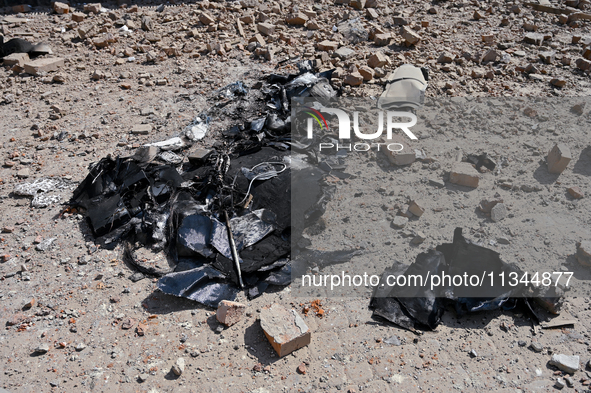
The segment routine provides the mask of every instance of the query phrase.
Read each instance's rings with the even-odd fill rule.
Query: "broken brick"
[[[237,302],[227,300],[223,300],[219,303],[216,315],[217,320],[221,323],[227,326],[231,326],[240,321],[240,320],[244,314],[246,307],[244,304]]]
[[[64,58],[42,58],[26,63],[24,66],[24,71],[29,74],[34,75],[45,72],[55,71],[64,66]]]
[[[8,66],[12,66],[17,65],[21,67],[26,63],[30,61],[29,55],[26,53],[13,53],[3,58],[3,65]]]
[[[294,309],[288,310],[275,302],[272,306],[265,307],[261,310],[260,319],[261,326],[267,338],[279,356],[282,357],[311,343],[311,333],[308,327],[302,318]]]
[[[400,29],[400,34],[404,39],[407,46],[415,45],[419,43],[421,39],[421,37],[415,32],[410,28],[407,26],[402,26]]]
[[[95,14],[98,14],[102,8],[102,7],[101,3],[90,3],[85,5],[84,6],[84,12],[88,12],[89,13],[91,12]]]
[[[576,245],[577,247],[576,258],[581,265],[586,266],[591,266],[591,241],[586,240],[588,241],[577,242]]]
[[[289,14],[286,18],[286,23],[290,25],[304,25],[308,20],[309,19],[307,15],[302,12],[295,12],[297,13]]]
[[[425,211],[425,209],[419,201],[414,200],[410,203],[409,207],[409,211],[414,215],[418,217],[420,217]]]
[[[575,186],[568,188],[568,190],[567,190],[572,197],[576,199],[580,199],[584,196],[581,190],[578,186]]]
[[[386,46],[390,43],[391,37],[392,36],[388,33],[383,33],[385,34],[377,34],[375,35],[373,40],[376,45],[379,46]]]
[[[329,40],[325,40],[317,44],[317,49],[321,51],[333,51],[337,49],[338,49],[339,45],[337,42],[327,41]]]
[[[547,158],[548,168],[549,173],[558,174],[562,173],[564,171],[571,160],[572,157],[569,148],[564,144],[556,144],[553,148],[548,154]]]
[[[480,176],[479,172],[470,164],[466,162],[457,162],[452,164],[452,168],[450,174],[450,182],[456,184],[469,187],[476,188],[478,187]]]
[[[388,64],[389,62],[388,58],[381,52],[377,52],[373,54],[372,54],[368,60],[368,65],[372,68],[382,67]]]
[[[259,23],[257,26],[257,30],[262,34],[266,36],[272,35],[275,31],[276,26],[272,24],[268,23]]]
[[[54,11],[59,14],[67,14],[69,11],[69,7],[67,4],[59,2],[55,2],[53,6]]]
[[[215,22],[215,18],[210,14],[206,12],[203,12],[199,17],[200,22],[205,25],[210,25],[214,23]]]

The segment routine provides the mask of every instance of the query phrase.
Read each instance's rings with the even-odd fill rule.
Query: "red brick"
[[[288,310],[276,303],[270,306],[264,307],[261,311],[260,320],[261,326],[267,338],[279,356],[282,357],[311,343],[311,334],[309,328],[299,314],[294,309]]]
[[[246,306],[242,303],[225,300],[222,300],[218,306],[216,317],[219,322],[227,326],[231,326],[240,321],[245,312]]]
[[[457,162],[452,165],[452,169],[450,173],[450,182],[456,184],[473,188],[477,188],[479,183],[480,175],[476,169],[470,164],[466,162]]]

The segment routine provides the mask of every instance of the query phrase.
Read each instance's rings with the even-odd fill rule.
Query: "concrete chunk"
[[[410,212],[414,215],[418,217],[419,217],[425,212],[425,208],[422,205],[422,203],[416,200],[414,200],[410,203],[409,208]]]
[[[24,66],[24,71],[29,74],[34,75],[40,74],[38,73],[55,71],[64,66],[64,58],[42,58],[26,63]]]
[[[572,374],[579,369],[579,356],[572,356],[561,354],[554,354],[548,364],[553,365],[565,372]]]
[[[225,300],[223,300],[219,303],[216,315],[217,320],[221,323],[227,326],[231,326],[238,322],[242,317],[245,311],[246,307],[243,303],[236,302]]]
[[[137,124],[132,127],[131,133],[135,135],[145,135],[149,134],[152,130],[152,125],[150,124]]]
[[[24,66],[24,64],[30,61],[30,59],[27,53],[13,53],[3,58],[3,65],[8,66],[12,66],[17,65],[20,67]]]
[[[404,140],[400,138],[394,137],[391,140],[387,141],[389,145],[391,145],[393,150],[398,150],[402,146],[402,150],[396,151],[392,151],[388,149],[383,150],[389,160],[392,164],[400,166],[412,164],[416,159],[416,154],[413,148]]]
[[[466,162],[457,162],[452,165],[452,168],[450,174],[450,182],[460,185],[475,188],[477,188],[479,183],[480,175],[476,169],[470,164]]]
[[[267,338],[279,356],[282,357],[292,352],[309,344],[311,340],[311,333],[304,321],[294,309],[288,310],[275,302],[272,306],[265,307],[261,310],[260,319],[261,326]]]
[[[548,166],[548,170],[550,173],[559,174],[563,172],[571,160],[572,156],[570,151],[568,147],[564,144],[556,144],[553,148],[548,154],[547,159]]]

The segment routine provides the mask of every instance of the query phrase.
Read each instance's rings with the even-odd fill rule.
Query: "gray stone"
[[[393,336],[384,340],[384,343],[396,346],[398,346],[403,345],[397,336]]]
[[[334,56],[341,58],[343,60],[347,59],[354,55],[355,53],[355,51],[349,48],[345,47],[341,47],[335,51],[334,52]]]
[[[441,180],[437,179],[429,179],[429,184],[430,184],[437,187],[441,188],[445,187],[445,182]]]
[[[147,373],[143,373],[141,374],[140,374],[138,378],[139,382],[143,383],[144,382],[148,379],[149,375]]]
[[[510,244],[510,242],[508,238],[504,237],[498,237],[497,240],[498,243],[501,244],[506,245]]]
[[[55,236],[54,238],[51,238],[43,240],[43,241],[35,246],[36,250],[39,251],[45,251],[49,249],[54,241],[56,240]]]
[[[491,218],[494,222],[498,222],[504,219],[507,215],[507,211],[505,206],[504,203],[497,203],[491,210]]]
[[[86,345],[84,343],[80,343],[75,347],[76,351],[81,351],[85,349],[86,347]]]
[[[36,354],[37,353],[43,354],[48,352],[50,348],[48,344],[46,343],[41,343],[35,350]]]
[[[413,244],[417,245],[422,243],[426,240],[426,236],[421,232],[417,232],[415,236],[411,241],[411,244]]]
[[[530,345],[530,348],[535,352],[539,353],[543,351],[543,347],[540,343],[536,342],[532,342]]]
[[[145,135],[149,134],[152,130],[152,125],[150,124],[137,124],[132,127],[131,132],[132,134],[137,135]]]
[[[172,371],[175,375],[180,376],[184,372],[185,368],[185,362],[184,358],[178,358],[174,365],[172,367]]]
[[[407,217],[399,216],[395,216],[393,220],[392,221],[392,226],[396,228],[404,228],[407,223],[408,223],[408,219]]]
[[[579,356],[575,355],[571,356],[563,354],[554,354],[548,364],[553,365],[565,372],[572,374],[579,369]]]
[[[561,389],[565,387],[565,383],[563,379],[562,378],[558,378],[556,381],[554,386],[558,389]]]

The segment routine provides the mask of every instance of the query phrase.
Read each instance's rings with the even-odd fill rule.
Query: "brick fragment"
[[[422,216],[422,215],[425,211],[425,209],[420,201],[414,200],[410,203],[408,210],[414,215],[418,217]]]
[[[132,134],[137,135],[145,135],[149,134],[152,130],[152,125],[150,124],[137,124],[132,127],[131,132]]]
[[[333,51],[339,48],[339,44],[336,42],[326,40],[323,41],[317,44],[317,49],[321,51]]]
[[[391,163],[399,166],[412,164],[416,159],[416,155],[415,151],[412,147],[406,140],[399,136],[393,136],[392,139],[386,141],[392,150],[388,148],[383,150]]]
[[[584,195],[580,188],[578,186],[575,186],[568,188],[568,190],[567,190],[572,197],[576,199],[580,199],[584,197]]]
[[[564,144],[560,143],[561,144],[556,144],[548,154],[547,158],[548,168],[549,173],[558,174],[562,173],[566,168],[572,158],[571,152],[568,147]]]
[[[214,23],[215,22],[215,18],[210,14],[206,12],[203,12],[199,17],[200,22],[205,25],[210,25]]]
[[[102,7],[101,3],[90,3],[85,5],[84,6],[84,12],[88,12],[89,13],[91,12],[95,14],[98,14],[102,8]]]
[[[302,12],[297,12],[295,13],[289,14],[286,18],[286,23],[292,25],[304,25],[309,19],[307,15]]]
[[[31,60],[30,59],[27,53],[13,53],[3,58],[3,65],[8,66],[12,66],[17,65],[21,67],[23,67],[25,63],[29,62]]]
[[[268,23],[259,23],[257,26],[257,30],[262,34],[266,36],[272,35],[275,31],[276,26],[272,24]]]
[[[34,75],[40,74],[38,73],[55,71],[64,66],[64,58],[41,58],[24,64],[24,71],[29,74]]]
[[[59,2],[55,2],[53,6],[54,11],[59,14],[67,14],[69,11],[69,7],[67,4]]]
[[[272,306],[265,307],[261,310],[260,319],[261,326],[267,338],[279,356],[282,357],[311,343],[311,333],[308,327],[304,321],[294,309],[288,310],[275,302]]]
[[[367,66],[363,66],[359,68],[359,72],[362,76],[364,81],[368,81],[372,80],[375,74],[374,70],[371,68]]]
[[[221,323],[227,326],[231,326],[240,321],[240,320],[244,314],[246,307],[244,304],[238,302],[223,300],[219,303],[216,315],[217,320]]]
[[[358,86],[362,84],[364,79],[362,75],[358,72],[352,72],[354,73],[347,74],[342,82],[348,85],[354,86]]]
[[[368,65],[372,68],[382,67],[388,64],[389,62],[388,57],[386,56],[381,52],[377,52],[373,54],[372,54],[368,60]]]
[[[578,242],[576,243],[577,249],[576,256],[577,260],[581,265],[586,266],[591,266],[591,241],[587,240],[587,241]]]
[[[31,8],[31,6],[27,4],[23,4],[19,5],[16,5],[12,7],[12,11],[15,13],[25,13],[30,12]]]
[[[480,176],[479,172],[470,164],[466,162],[455,162],[452,167],[450,174],[450,182],[460,185],[474,188],[478,187]]]
[[[75,12],[71,14],[71,19],[76,22],[80,22],[84,20],[86,16],[85,15],[84,13],[76,12]]]
[[[392,37],[389,33],[384,33],[382,34],[377,34],[375,35],[373,40],[376,46],[386,46],[389,44]]]
[[[415,45],[419,43],[421,39],[421,38],[417,33],[407,26],[402,26],[400,29],[400,34],[404,39],[407,46]]]

